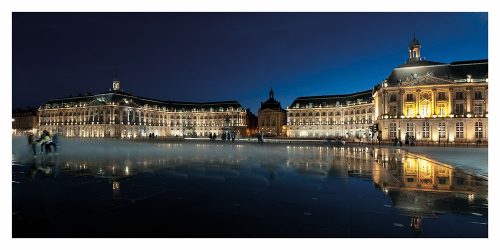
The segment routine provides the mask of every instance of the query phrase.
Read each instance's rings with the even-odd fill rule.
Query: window
[[[446,100],[446,93],[444,92],[438,92],[438,100]]]
[[[464,104],[460,103],[461,104],[455,104],[455,115],[463,115],[464,113]]]
[[[390,102],[396,102],[396,95],[394,94],[393,93],[390,97]]]
[[[389,137],[392,139],[397,137],[396,130],[396,123],[390,123],[389,126]]]
[[[475,121],[475,138],[479,139],[483,138],[483,126],[481,121],[477,121],[476,123]]]
[[[389,115],[391,116],[395,116],[396,114],[396,106],[392,105],[389,107]]]
[[[406,105],[406,113],[408,117],[414,117],[414,105]]]
[[[448,183],[448,178],[446,177],[438,177],[438,184],[443,185],[449,184]]]
[[[414,123],[410,123],[412,122],[408,123],[407,124],[406,129],[408,136],[412,137],[413,135],[414,137]]]
[[[444,122],[439,122],[438,129],[439,138],[446,138],[446,123]]]
[[[445,116],[446,114],[446,104],[439,104],[437,105],[438,115],[441,116]]]
[[[456,133],[455,137],[458,139],[463,139],[464,137],[464,129],[463,122],[457,122],[456,125]]]
[[[476,99],[482,99],[482,92],[480,91],[475,91],[475,96],[474,94],[475,98]]]
[[[406,101],[414,101],[414,95],[412,94],[407,94],[406,97]]]
[[[474,106],[474,115],[481,116],[483,115],[483,110],[482,106],[483,107],[481,103],[475,103]]]
[[[425,100],[421,102],[420,107],[420,115],[423,117],[428,117],[430,114],[430,102],[427,100]]]
[[[424,120],[422,129],[423,133],[423,138],[429,138],[430,136],[430,132],[429,134],[430,129],[429,122],[425,121]]]
[[[464,97],[464,93],[461,91],[459,91],[455,93],[455,99],[459,99],[461,100],[465,99]]]

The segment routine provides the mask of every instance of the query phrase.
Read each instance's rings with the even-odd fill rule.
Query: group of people
[[[221,139],[222,141],[231,140],[233,142],[235,141],[236,137],[236,131],[225,131],[225,132],[221,134]],[[214,143],[217,138],[217,134],[215,133],[210,133],[209,136],[210,141]]]
[[[414,136],[410,136],[409,133],[406,133],[405,138],[405,146],[415,146],[415,142],[416,140]],[[399,146],[402,146],[403,144],[402,140],[395,137],[395,138],[392,139],[393,145],[393,146],[397,146],[399,143]]]
[[[148,137],[149,137],[150,140],[155,139],[159,138],[158,137],[157,133],[156,135],[153,133],[149,133]]]
[[[415,136],[409,136],[408,132],[407,134],[406,132],[405,139],[405,146],[415,146]]]
[[[34,137],[36,136],[32,133],[28,134],[28,145],[31,146],[31,147],[34,157],[37,157],[37,144],[40,143],[40,152],[43,153],[47,154],[52,152],[57,153],[57,146],[59,143],[59,137],[57,133],[52,136],[50,134],[48,131],[44,130],[38,139]]]

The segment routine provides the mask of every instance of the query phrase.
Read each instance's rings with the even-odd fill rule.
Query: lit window
[[[481,116],[483,115],[483,105],[480,103],[475,103],[474,106],[474,115]]]
[[[463,139],[464,137],[464,127],[463,122],[457,122],[456,125],[456,136],[454,136],[458,139]]]
[[[407,124],[406,130],[409,137],[414,136],[414,123],[407,123]]]
[[[438,104],[438,115],[443,116],[447,115],[446,114],[446,104]]]
[[[439,138],[446,138],[446,123],[444,122],[440,122],[438,126]]]
[[[475,138],[479,139],[483,138],[483,126],[481,121],[477,121],[476,123],[475,121]]]
[[[409,117],[414,117],[414,105],[406,105],[406,115]]]
[[[391,139],[395,138],[397,137],[396,130],[396,123],[390,123],[389,126],[389,135]]]
[[[421,102],[420,107],[420,115],[423,117],[428,117],[430,114],[430,102],[427,100],[425,100]]]
[[[430,129],[429,122],[425,121],[424,120],[422,129],[423,133],[423,138],[429,138],[430,136]]]

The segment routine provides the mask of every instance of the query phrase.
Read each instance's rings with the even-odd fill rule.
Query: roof
[[[367,102],[371,102],[372,98],[372,90],[367,90],[363,91],[350,94],[331,95],[315,96],[307,96],[299,97],[294,100],[290,106],[290,108],[296,108],[298,103],[300,109],[312,103],[314,107],[336,106],[338,104],[345,105],[349,102],[353,103],[358,101]]]
[[[132,94],[121,91],[109,91],[104,93],[92,95],[61,98],[50,99],[46,104],[53,105],[68,104],[72,103],[77,104],[81,102],[86,103],[96,102],[99,103],[114,103],[131,102],[137,105],[142,106],[148,105],[149,106],[156,106],[159,108],[186,109],[201,108],[227,108],[229,107],[238,108],[242,107],[239,102],[235,101],[204,102],[186,102],[166,100],[160,100],[132,95]]]
[[[408,82],[419,76],[429,76],[453,82],[453,81],[466,79],[468,74],[475,79],[484,79],[488,77],[488,59],[482,60],[460,61],[449,63],[444,63],[429,61],[413,61],[399,66],[394,69],[386,80],[389,85],[397,85],[403,82]]]
[[[283,110],[281,106],[280,102],[279,102],[273,98],[270,98],[264,102],[261,102],[261,106],[259,110],[268,109],[276,110],[281,111]]]

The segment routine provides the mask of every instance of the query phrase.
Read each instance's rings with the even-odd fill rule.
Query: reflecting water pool
[[[396,149],[388,148],[309,146],[263,144],[182,143],[134,142],[114,140],[63,139],[58,155],[32,157],[24,138],[13,138],[13,237],[488,237],[488,214],[487,179]]]

